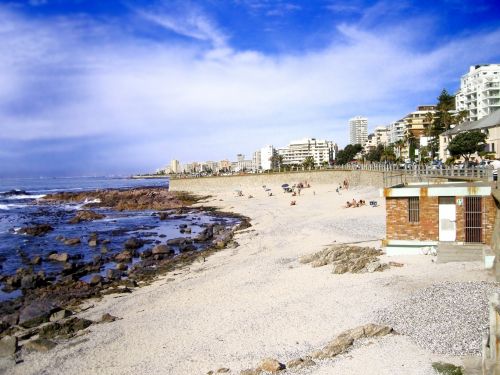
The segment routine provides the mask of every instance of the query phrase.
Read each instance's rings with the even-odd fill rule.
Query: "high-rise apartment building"
[[[455,98],[457,111],[467,110],[468,114],[467,121],[476,121],[500,109],[500,64],[485,64],[479,65],[471,66],[468,73],[461,77],[460,89],[457,93]]]
[[[275,153],[275,148],[271,145],[267,145],[269,146],[266,146],[260,150],[260,154],[261,162],[260,162],[262,170],[266,171],[267,170],[271,170],[273,167],[273,162],[272,157],[273,157]]]
[[[179,161],[174,159],[174,160],[171,161],[170,168],[170,173],[176,173],[174,174],[181,173],[181,166]]]
[[[367,141],[367,137],[368,119],[360,116],[353,117],[349,121],[349,144],[359,144],[363,145]]]

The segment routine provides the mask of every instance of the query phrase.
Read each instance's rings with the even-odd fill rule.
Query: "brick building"
[[[496,208],[495,202],[491,194],[491,186],[486,183],[442,183],[444,184],[426,185],[418,184],[383,189],[383,195],[386,199],[386,237],[384,244],[387,254],[420,254],[431,248],[436,249],[439,243],[470,244],[479,244],[490,245],[495,222]]]

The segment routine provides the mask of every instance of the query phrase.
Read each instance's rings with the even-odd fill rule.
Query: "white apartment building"
[[[169,173],[175,173],[173,174],[181,173],[181,166],[179,161],[175,159],[173,159],[170,164]]]
[[[368,119],[360,116],[353,117],[349,121],[349,143],[353,145],[355,144],[359,144],[363,145],[367,140]]]
[[[375,141],[376,145],[383,144],[381,145],[385,146],[389,144],[389,131],[388,127],[384,126],[379,126],[375,128],[374,133]]]
[[[460,89],[456,94],[456,107],[457,111],[466,110],[469,112],[468,121],[476,121],[500,109],[500,64],[484,64],[470,67],[469,72],[461,77]]]
[[[284,165],[299,165],[303,163],[307,156],[312,156],[314,159],[315,165],[321,165],[326,162],[329,163],[334,160],[338,149],[337,144],[331,141],[323,140],[318,140],[314,138],[307,138],[305,139],[290,142],[288,146],[278,149],[278,154],[282,156]]]
[[[363,146],[364,153],[368,153],[373,150],[376,149],[377,145],[376,137],[374,133],[372,133],[367,136],[367,139]]]
[[[400,120],[394,122],[389,125],[388,132],[388,137],[389,143],[393,144],[399,141],[404,139],[406,124],[405,120],[404,119],[400,119]]]
[[[258,171],[262,169],[261,160],[261,150],[258,150],[253,153],[253,159],[252,157],[253,165],[253,169],[254,171]]]
[[[260,151],[260,164],[262,168],[262,170],[271,170],[272,168],[272,158],[275,153],[275,148],[271,145],[270,145],[263,147]]]

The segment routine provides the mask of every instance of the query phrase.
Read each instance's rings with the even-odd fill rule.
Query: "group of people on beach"
[[[337,194],[341,195],[341,191],[344,190],[348,190],[349,188],[349,183],[348,179],[344,179],[343,183],[339,185],[336,189]]]
[[[351,208],[360,207],[366,205],[366,201],[362,199],[361,199],[358,201],[357,201],[353,198],[351,202],[347,201],[346,204],[345,208]]]

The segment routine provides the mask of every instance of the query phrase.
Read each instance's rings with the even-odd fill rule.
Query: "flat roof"
[[[451,183],[430,184],[418,183],[401,186],[397,186],[389,188],[385,188],[381,190],[381,197],[409,197],[432,196],[486,196],[491,195],[491,185],[487,182],[467,182],[463,183],[457,182],[449,182]]]

